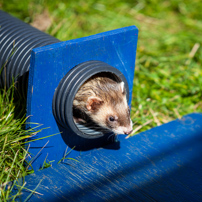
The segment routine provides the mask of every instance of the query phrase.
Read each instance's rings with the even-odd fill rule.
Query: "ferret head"
[[[126,95],[126,91],[124,86],[124,82],[120,82],[122,83],[116,83],[116,85],[107,84],[106,89],[101,92],[106,92],[102,94],[99,94],[99,96],[92,96],[88,98],[86,106],[87,110],[87,113],[95,123],[102,127],[112,131],[117,134],[130,134],[132,131],[132,122],[130,118],[130,111],[129,107],[127,103]]]

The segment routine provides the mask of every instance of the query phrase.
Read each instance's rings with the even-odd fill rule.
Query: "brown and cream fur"
[[[130,134],[132,131],[132,122],[130,118],[130,110],[127,103],[126,96],[126,91],[123,82],[118,83],[110,78],[104,76],[98,75],[100,76],[94,76],[89,79],[81,86],[76,95],[73,102],[73,113],[75,122],[84,122],[82,123],[88,122],[88,119],[92,121],[102,128],[110,130],[117,134]]]

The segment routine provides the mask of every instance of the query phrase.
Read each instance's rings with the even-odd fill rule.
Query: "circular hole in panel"
[[[55,92],[53,99],[53,113],[57,122],[64,127],[70,129],[79,136],[90,139],[94,138],[98,138],[102,136],[106,133],[112,132],[108,130],[104,130],[94,123],[90,121],[84,124],[82,123],[75,123],[73,117],[73,102],[76,95],[79,89],[86,81],[92,77],[106,77],[111,79],[118,83],[122,81],[124,82],[126,91],[127,101],[129,97],[129,90],[127,81],[125,77],[122,72],[106,63],[99,61],[89,61],[80,64],[76,66],[67,73],[63,78],[59,84]]]

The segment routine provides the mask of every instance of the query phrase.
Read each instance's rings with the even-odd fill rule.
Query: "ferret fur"
[[[130,134],[132,131],[132,122],[130,118],[130,111],[129,107],[127,103],[126,95],[126,91],[123,82],[118,83],[110,78],[102,76],[93,76],[84,83],[77,92],[73,102],[73,114],[75,122],[80,122],[87,123],[88,121],[92,121],[102,128],[112,131],[117,134]]]

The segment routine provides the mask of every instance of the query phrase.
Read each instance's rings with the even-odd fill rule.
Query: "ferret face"
[[[117,134],[130,134],[132,131],[132,122],[130,118],[130,110],[125,99],[125,102],[124,102],[120,104],[120,103],[113,107],[108,104],[107,103],[102,105],[96,113],[92,113],[91,116],[92,120],[102,127],[110,130]]]
[[[83,84],[77,93],[74,100],[73,104],[73,108],[80,110],[83,114],[87,115],[90,119],[98,125],[102,127],[112,131],[117,134],[130,134],[132,131],[132,122],[130,118],[130,111],[127,102],[126,95],[126,91],[124,86],[124,82],[117,83],[113,79],[98,76],[89,79]],[[85,122],[85,117],[79,117],[79,119],[74,118],[75,122],[82,120],[82,122]]]
[[[132,131],[132,122],[130,118],[130,110],[128,106],[126,98],[126,94],[123,82],[122,81],[119,85],[119,90],[114,92],[112,90],[110,93],[109,99],[102,99],[98,97],[93,97],[89,98],[88,102],[86,107],[87,107],[90,116],[93,121],[102,127],[110,130],[117,134],[130,134]]]

